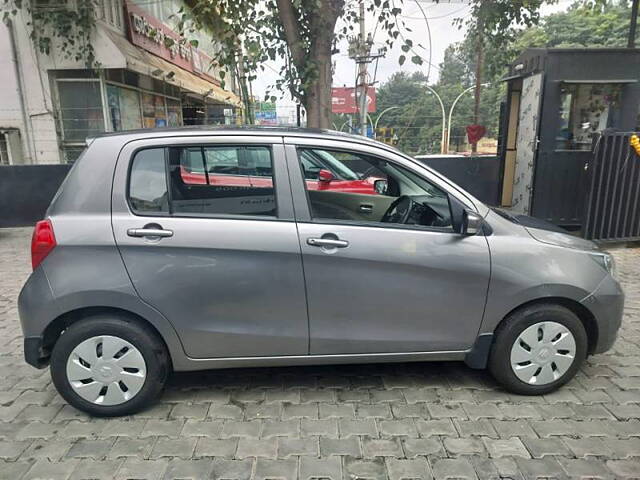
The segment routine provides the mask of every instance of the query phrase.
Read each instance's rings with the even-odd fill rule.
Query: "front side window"
[[[142,150],[136,153],[132,162],[129,185],[129,198],[132,209],[137,213],[169,213],[165,163],[165,152],[163,148],[150,149]]]
[[[199,146],[195,147],[169,147],[169,163],[171,194],[171,209],[173,214],[234,215],[261,216],[275,217],[277,213],[273,174],[271,149],[264,147],[229,146]]]
[[[373,224],[432,228],[446,230],[452,230],[451,212],[447,193],[411,170],[389,161],[359,153],[319,149],[299,148],[298,155],[306,186],[312,219],[322,221],[341,221]],[[312,159],[318,162],[320,170],[312,173],[310,166]],[[328,175],[322,171],[332,173]]]

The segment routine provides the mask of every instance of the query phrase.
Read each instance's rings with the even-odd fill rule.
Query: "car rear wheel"
[[[586,357],[588,340],[584,326],[575,314],[563,306],[552,304],[537,304],[514,312],[498,328],[489,361],[489,368],[493,376],[510,392],[527,395],[545,394],[554,390],[569,381],[576,373]]]
[[[165,346],[152,331],[133,321],[108,315],[100,315],[77,322],[64,331],[54,347],[51,358],[51,375],[58,392],[73,406],[94,416],[117,416],[135,413],[156,400],[164,386],[168,371],[168,361]]]

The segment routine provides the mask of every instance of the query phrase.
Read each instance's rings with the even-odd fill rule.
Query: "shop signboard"
[[[211,57],[191,45],[181,36],[159,20],[129,1],[125,3],[127,18],[128,37],[131,43],[187,71],[195,74],[219,85],[219,81],[210,75],[206,73],[212,61]]]
[[[272,102],[259,102],[256,106],[255,117],[255,121],[257,125],[278,125],[277,117],[276,104]]]
[[[352,87],[334,87],[332,90],[332,113],[341,113],[352,114],[358,112],[356,89]],[[376,94],[375,87],[369,86],[367,89],[367,110],[370,114],[376,111]]]

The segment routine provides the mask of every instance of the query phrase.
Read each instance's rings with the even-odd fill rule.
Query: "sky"
[[[425,0],[419,0],[427,18],[431,33],[431,45],[430,49],[425,19],[414,0],[404,0],[402,17],[406,24],[412,31],[408,36],[415,44],[420,43],[424,48],[415,47],[416,52],[426,59],[431,55],[431,69],[426,61],[421,65],[415,65],[408,59],[401,67],[398,63],[398,58],[402,53],[399,42],[385,57],[379,59],[375,79],[377,87],[385,83],[394,72],[401,71],[411,72],[420,71],[429,76],[430,83],[437,81],[439,71],[438,66],[443,61],[446,48],[451,44],[463,40],[466,31],[451,24],[455,18],[462,18],[465,22],[470,14],[469,2],[441,0],[438,4]],[[334,55],[333,60],[335,66],[333,82],[333,86],[354,86],[356,69],[354,61],[347,56],[347,41],[339,46],[341,52]],[[263,100],[269,86],[273,85],[278,75],[279,66],[277,62],[269,62],[265,71],[260,73],[252,85],[254,95]],[[367,14],[365,22],[366,32],[375,32],[373,52],[382,46],[384,41],[384,32],[375,29],[375,20],[372,14]],[[277,100],[278,116],[294,116],[295,104],[289,97]],[[541,12],[543,16],[567,9],[575,0],[561,0],[555,4],[542,6]],[[370,65],[370,74],[372,78],[376,63]]]

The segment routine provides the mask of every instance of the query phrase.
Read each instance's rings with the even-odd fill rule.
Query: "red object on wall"
[[[355,88],[351,87],[334,87],[332,90],[332,113],[357,113],[358,111]],[[369,86],[367,89],[367,110],[370,114],[376,111],[376,94],[375,87]]]
[[[486,129],[483,125],[473,124],[466,127],[467,137],[468,135],[468,140],[470,144],[475,144],[486,134]]]

